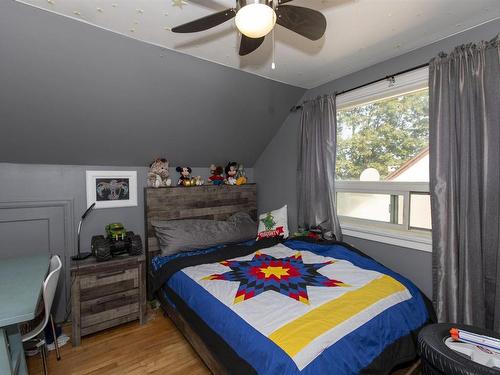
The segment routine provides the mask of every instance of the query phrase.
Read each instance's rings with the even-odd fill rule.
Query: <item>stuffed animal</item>
[[[234,162],[229,162],[225,168],[225,170],[226,178],[225,183],[229,185],[235,185],[236,183],[236,176],[238,167],[238,163]]]
[[[221,185],[224,181],[224,177],[222,176],[223,172],[223,168],[221,166],[217,166],[217,168],[213,163],[210,167],[210,172],[211,176],[208,178],[212,183],[214,185]]]
[[[148,173],[148,186],[156,188],[170,186],[171,184],[171,180],[169,177],[169,172],[168,167],[169,169],[168,161],[163,158],[158,158],[149,165],[150,169]]]
[[[179,185],[190,186],[192,184],[190,183],[191,179],[190,175],[192,171],[193,170],[189,167],[178,167],[177,166],[176,171],[180,173],[180,176],[177,185]],[[187,181],[189,181],[189,185],[187,183]]]
[[[236,185],[242,185],[247,183],[246,173],[242,164],[239,164],[236,176]]]
[[[205,184],[205,182],[202,178],[201,176],[197,176],[193,179],[195,183],[195,186],[201,186]]]

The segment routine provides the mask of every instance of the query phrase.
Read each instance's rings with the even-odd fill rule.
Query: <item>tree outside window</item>
[[[428,192],[418,192],[410,190],[399,192],[394,187],[388,188],[390,182],[429,182],[429,111],[428,88],[341,109],[337,112],[337,146],[336,177],[337,181],[358,181],[353,190],[344,188],[337,192],[337,211],[340,216],[406,226],[408,228],[431,229],[430,214],[430,197]],[[360,191],[369,180],[374,191]],[[405,220],[404,206],[408,207]]]
[[[378,172],[381,180],[401,180],[401,173],[396,173],[400,168],[404,167],[416,157],[428,157],[429,116],[428,101],[428,89],[339,110],[337,114],[337,153],[336,172],[338,180],[359,180],[363,172],[370,167]],[[427,171],[418,171],[418,176],[412,177],[410,173],[405,173],[406,181],[428,181],[428,162]],[[415,163],[413,167],[417,175]]]

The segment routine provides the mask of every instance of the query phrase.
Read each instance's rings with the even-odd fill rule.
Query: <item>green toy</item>
[[[260,220],[264,225],[266,231],[273,230],[276,224],[276,223],[274,220],[274,218],[270,212],[268,212],[265,218]]]
[[[120,223],[113,223],[106,225],[105,230],[108,237],[113,239],[117,241],[119,239],[124,240],[126,236],[126,231],[124,226]]]
[[[126,231],[125,227],[120,223],[111,223],[105,226],[106,238],[102,235],[93,236],[91,240],[91,247],[93,255],[96,257],[97,261],[104,261],[120,255],[138,255],[142,254],[142,241],[140,235],[136,235],[131,231]]]

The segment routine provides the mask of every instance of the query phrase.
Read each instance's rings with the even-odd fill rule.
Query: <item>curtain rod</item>
[[[410,72],[419,69],[426,67],[430,64],[429,63],[425,63],[411,68],[400,71],[391,75],[386,76],[382,78],[377,79],[364,84],[359,85],[355,87],[338,92],[334,92],[336,96],[343,94],[362,88],[378,82],[392,78],[393,78],[398,75]],[[312,100],[304,100],[300,105],[296,105],[292,107],[291,106],[290,112],[295,112],[303,108],[303,104],[308,102]]]

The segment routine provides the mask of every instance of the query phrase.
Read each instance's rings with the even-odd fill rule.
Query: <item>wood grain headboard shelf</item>
[[[144,195],[145,203],[146,259],[148,274],[151,262],[151,258],[161,251],[151,223],[154,220],[201,219],[225,220],[236,212],[247,212],[255,221],[257,217],[257,187],[255,183],[238,186],[230,186],[226,185],[216,186],[211,185],[191,187],[145,188]]]

